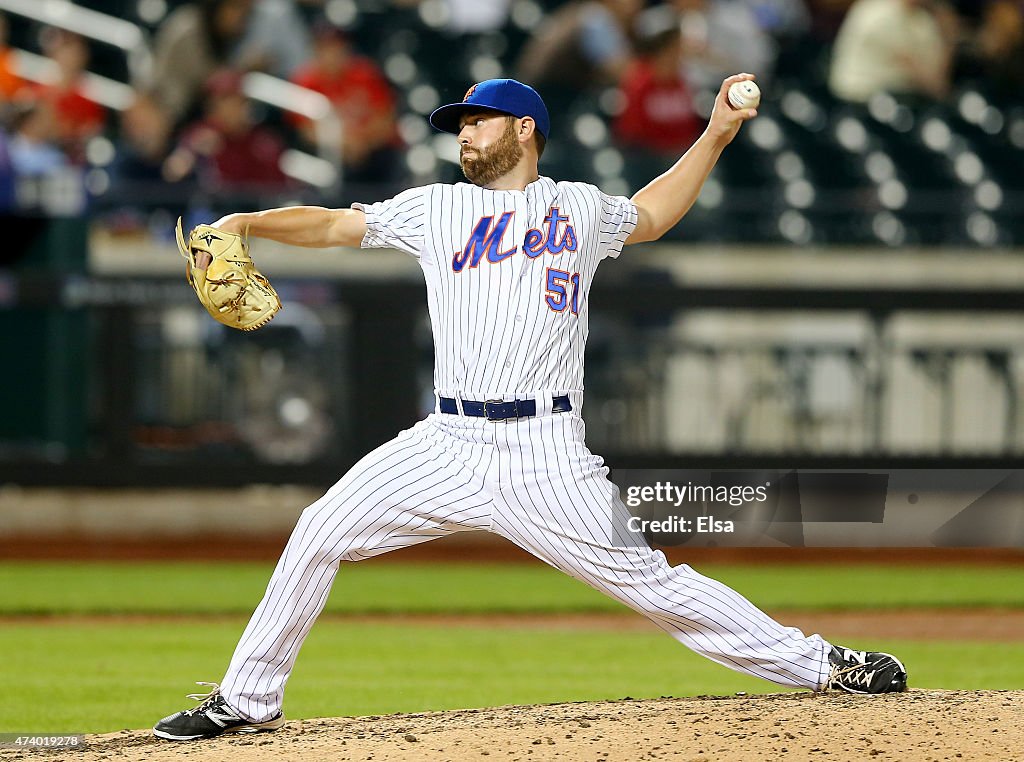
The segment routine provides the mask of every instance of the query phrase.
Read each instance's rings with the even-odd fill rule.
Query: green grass
[[[306,643],[289,685],[285,711],[291,717],[358,715],[528,703],[709,694],[727,695],[737,691],[776,692],[777,686],[729,671],[697,656],[659,632],[592,632],[571,630],[358,624],[326,619],[317,624]],[[174,628],[161,623],[9,624],[0,629],[1,652],[18,656],[5,661],[5,697],[0,715],[0,732],[104,732],[149,726],[162,716],[192,705],[183,695],[194,689],[193,679],[219,680],[245,622],[243,618]],[[910,667],[913,686],[929,688],[1021,688],[1024,684],[1024,644],[974,644],[881,642],[876,645],[899,653]]]
[[[148,726],[161,717],[191,704],[183,698],[195,680],[219,680],[250,613],[258,602],[274,567],[270,564],[110,563],[0,563],[0,632],[0,653],[4,654],[4,697],[0,702],[0,732],[100,732]],[[286,711],[294,717],[374,714],[525,703],[775,691],[774,685],[735,673],[697,656],[656,630],[619,632],[408,623],[366,623],[328,617],[314,627],[289,684]],[[615,602],[542,565],[422,565],[371,562],[342,567],[326,610],[341,613],[534,613],[627,611]],[[876,609],[912,607],[1024,607],[1024,569],[996,567],[768,566],[709,566],[698,569],[738,589],[766,609]],[[1024,644],[879,642],[870,645],[899,653],[910,667],[913,686],[939,688],[1024,688]],[[103,615],[120,613],[212,615],[183,621],[103,621]],[[94,620],[19,621],[19,614],[99,614]]]
[[[249,614],[260,599],[274,567],[270,564],[120,563],[7,563],[0,563],[0,614],[120,613]],[[618,611],[622,607],[589,588],[541,564],[477,565],[449,564],[414,565],[370,562],[342,566],[327,606],[327,611],[357,613],[426,612],[483,613]],[[960,566],[912,567],[856,566],[705,566],[697,570],[731,585],[763,608],[842,609],[924,607],[993,607],[1024,608],[1024,568]]]

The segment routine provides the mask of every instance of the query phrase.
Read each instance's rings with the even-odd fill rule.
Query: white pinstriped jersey
[[[341,561],[356,561],[461,531],[486,530],[507,538],[540,559],[640,612],[687,647],[732,669],[789,686],[820,688],[829,673],[829,643],[778,624],[733,590],[684,566],[673,567],[636,532],[601,459],[587,449],[580,412],[590,284],[600,260],[618,254],[637,221],[637,211],[629,199],[607,196],[591,185],[539,178],[522,192],[489,191],[472,185],[434,185],[405,191],[389,201],[357,206],[367,214],[366,247],[394,247],[417,257],[425,274],[435,347],[435,384],[439,394],[481,401],[511,395],[537,399],[537,415],[516,419],[515,425],[497,427],[485,418],[436,412],[364,456],[321,498],[303,511],[262,600],[241,638],[220,688],[226,701],[248,719],[261,723],[280,716],[285,687],[301,645],[324,605]],[[541,403],[551,393],[575,395],[572,412],[554,414]]]
[[[352,205],[366,213],[367,232],[361,244],[365,248],[396,248],[417,258],[425,274],[435,351],[434,385],[440,395],[480,400],[516,394],[583,392],[584,347],[588,336],[589,292],[599,262],[607,256],[617,257],[637,222],[636,208],[629,199],[606,195],[593,185],[540,178],[521,191],[492,191],[467,183],[431,185],[408,190],[385,202]]]

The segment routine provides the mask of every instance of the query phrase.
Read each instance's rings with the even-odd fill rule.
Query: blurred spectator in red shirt
[[[373,61],[356,53],[346,34],[328,22],[322,21],[314,25],[313,59],[295,73],[293,81],[297,84],[323,94],[332,102],[342,123],[342,162],[347,180],[371,182],[393,179],[397,169],[398,149],[402,144],[396,128],[394,95],[384,75]],[[296,116],[294,120],[306,142],[316,144],[315,126],[308,120]]]
[[[665,6],[647,10],[639,17],[635,26],[636,45],[639,56],[626,72],[620,87],[625,98],[625,107],[614,123],[613,130],[617,141],[623,146],[676,157],[687,150],[704,129],[704,123],[694,111],[689,88],[681,73],[683,57],[682,35],[678,15]]]
[[[280,167],[280,159],[285,147],[277,133],[253,123],[250,102],[242,92],[242,73],[232,70],[220,70],[210,77],[205,86],[205,117],[186,128],[176,148],[164,164],[164,176],[171,181],[179,181],[195,173],[207,184],[226,190],[242,191],[246,190],[261,191],[280,189],[288,183]]]
[[[52,103],[57,125],[58,139],[69,158],[75,163],[84,163],[85,145],[90,138],[102,132],[105,126],[107,114],[105,108],[84,95],[84,76],[89,59],[89,47],[85,39],[78,35],[54,28],[49,28],[41,35],[42,47],[47,56],[57,64],[58,78],[53,84],[36,86],[37,96]]]

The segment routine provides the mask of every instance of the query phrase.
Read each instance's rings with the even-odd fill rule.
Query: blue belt
[[[490,421],[499,421],[536,416],[536,401],[531,399],[506,401],[490,400],[483,402],[462,400],[462,411],[464,415],[474,417],[485,417]],[[567,395],[552,397],[552,413],[568,412],[572,410],[571,402]],[[453,398],[439,397],[439,408],[441,413],[450,414],[459,414],[458,402]]]

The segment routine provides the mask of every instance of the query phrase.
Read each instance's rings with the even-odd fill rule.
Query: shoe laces
[[[196,685],[210,687],[209,693],[193,693],[185,695],[188,699],[201,702],[199,705],[189,710],[185,710],[184,714],[193,715],[207,708],[221,696],[219,684],[210,682],[197,681]]]
[[[829,676],[829,685],[831,685],[840,678],[847,678],[847,682],[860,686],[866,689],[869,688],[874,676],[878,670],[876,666],[862,663],[857,663],[850,666],[832,665]]]

